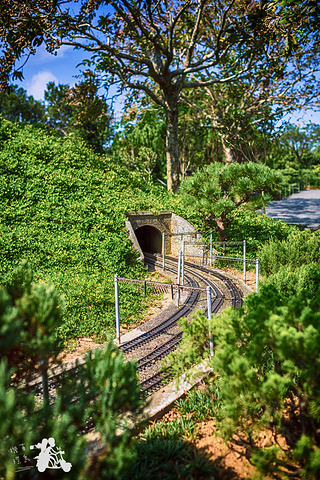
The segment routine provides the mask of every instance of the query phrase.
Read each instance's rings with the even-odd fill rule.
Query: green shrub
[[[271,276],[269,282],[262,283],[258,293],[252,293],[245,298],[243,307],[239,309],[227,308],[218,316],[214,314],[212,327],[214,346],[214,356],[209,359],[215,375],[215,392],[208,413],[215,417],[218,428],[225,440],[231,442],[234,449],[247,456],[265,476],[270,475],[284,475],[286,471],[299,478],[319,478],[320,416],[320,289],[316,289],[315,265],[308,265],[293,272],[297,292],[291,295],[294,288],[290,275],[277,282]],[[208,355],[208,339],[207,320],[202,312],[198,312],[193,349],[198,353],[190,357],[190,342],[182,343],[179,351],[171,355],[170,365],[176,364],[172,371],[178,376],[183,368],[188,369],[192,362],[199,361]],[[275,443],[266,449],[261,447],[261,436],[268,432]],[[193,398],[192,412],[203,411],[203,398]],[[311,277],[314,287],[308,290],[304,288]],[[190,334],[190,326],[185,322],[183,328]],[[285,437],[283,441],[277,442],[279,434]]]
[[[300,294],[306,289],[309,298],[314,298],[319,290],[320,282],[320,275],[319,264],[311,263],[296,268],[288,267],[289,266],[280,267],[277,272],[271,275],[259,285],[273,285],[277,292],[279,298],[283,301],[292,296]]]
[[[215,416],[216,409],[219,402],[219,392],[214,384],[209,384],[203,388],[198,390],[194,388],[188,392],[185,396],[176,402],[177,408],[180,414],[185,416],[189,416],[196,422],[201,422],[206,420]]]
[[[57,330],[62,323],[63,301],[53,285],[34,281],[33,275],[30,265],[23,263],[20,268],[13,271],[11,283],[0,289],[0,360],[5,357],[9,363],[10,367],[15,367],[15,376],[13,381],[16,385],[22,381],[29,382],[35,373],[41,374],[46,371],[50,362],[56,361],[57,356],[61,350],[61,343],[57,335]]]
[[[276,291],[272,286],[261,287],[259,294],[251,294],[244,300],[244,307],[238,310],[227,309],[216,319],[215,336],[215,354],[212,361],[213,367],[217,375],[217,386],[220,392],[221,407],[217,409],[217,419],[219,428],[225,439],[237,446],[242,445],[253,461],[264,475],[288,472],[307,478],[318,478],[320,473],[319,462],[320,392],[319,361],[320,341],[320,291],[312,301],[304,293],[290,297],[284,304]],[[275,436],[281,435],[285,438],[288,448],[281,442],[269,448],[259,448],[259,434],[267,429]]]
[[[137,442],[137,457],[128,475],[128,480],[149,480],[159,479],[174,480],[180,478],[184,478],[190,480],[197,478],[201,479],[211,478],[214,469],[210,463],[207,456],[198,451],[190,442],[196,437],[197,430],[197,426],[194,420],[185,416],[181,417],[168,422],[162,418],[146,428]]]
[[[234,218],[232,225],[227,229],[228,239],[234,241],[239,241],[246,240],[247,246],[247,254],[248,258],[260,258],[261,249],[262,249],[265,243],[271,240],[285,240],[288,236],[296,228],[292,226],[280,221],[256,212],[246,212]]]
[[[277,273],[279,269],[285,266],[290,268],[291,270],[309,264],[319,264],[320,258],[320,235],[319,230],[313,233],[308,230],[302,231],[297,230],[291,233],[290,233],[286,240],[272,240],[263,246],[259,253],[259,260],[262,273],[268,276]]]
[[[121,351],[111,342],[103,349],[87,355],[85,364],[78,367],[79,371],[65,371],[54,400],[51,404],[34,398],[34,394],[22,389],[21,380],[29,380],[38,370],[40,361],[44,358],[46,370],[56,350],[56,336],[53,329],[61,319],[60,310],[61,300],[53,286],[37,283],[33,279],[30,269],[25,266],[15,274],[15,282],[0,290],[0,342],[1,347],[0,366],[0,478],[12,480],[19,477],[17,470],[24,454],[28,457],[31,463],[30,478],[36,480],[44,477],[37,471],[34,457],[38,453],[37,449],[31,449],[31,445],[41,443],[42,439],[53,437],[58,447],[65,451],[65,460],[72,463],[71,473],[59,472],[59,478],[64,479],[105,478],[112,479],[121,478],[127,471],[135,457],[135,453],[130,426],[125,416],[120,417],[125,411],[130,416],[140,414],[143,404],[134,363],[124,361]],[[104,443],[104,449],[87,464],[86,440],[83,433],[89,422],[93,422]]]
[[[64,339],[92,335],[102,341],[114,334],[114,274],[135,278],[145,274],[145,269],[137,260],[137,254],[132,247],[124,223],[128,211],[170,209],[171,204],[179,203],[173,195],[168,195],[162,188],[143,181],[140,175],[110,164],[110,159],[95,154],[80,141],[69,138],[57,138],[29,125],[16,125],[0,118],[0,285],[10,282],[13,269],[25,258],[33,265],[36,280],[52,281],[60,294],[65,296],[65,309],[60,334]],[[121,286],[120,314],[124,322],[136,321],[146,302],[142,295],[137,297],[135,289]]]

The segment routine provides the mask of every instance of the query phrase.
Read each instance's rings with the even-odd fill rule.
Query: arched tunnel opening
[[[135,231],[135,235],[143,252],[151,252],[162,253],[162,235],[160,231],[154,227],[150,226],[142,226]]]

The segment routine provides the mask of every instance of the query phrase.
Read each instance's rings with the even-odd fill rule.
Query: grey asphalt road
[[[300,224],[305,225],[309,228],[313,229],[320,228],[320,190],[307,190],[294,194],[283,200],[271,202],[266,208],[266,215],[275,219],[279,219],[289,224]]]

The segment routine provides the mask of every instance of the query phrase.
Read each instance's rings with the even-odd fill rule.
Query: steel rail
[[[123,353],[127,353],[147,343],[151,340],[164,333],[170,328],[176,324],[179,318],[188,314],[192,310],[194,306],[198,301],[200,295],[198,291],[192,291],[188,296],[183,305],[180,307],[178,311],[173,314],[167,319],[158,325],[154,327],[148,331],[135,338],[120,345],[119,346]],[[186,277],[186,279],[191,286],[197,287],[199,283],[190,277]]]
[[[197,265],[185,260],[185,264],[192,268],[193,271],[195,269],[217,278],[225,283],[226,286],[230,293],[231,297],[232,305],[236,308],[242,306],[242,295],[240,291],[236,286],[232,280],[228,277],[220,273],[206,267]],[[177,263],[177,259],[169,256],[165,259],[173,263]],[[160,266],[160,261],[159,264]],[[189,272],[190,274],[190,269]]]

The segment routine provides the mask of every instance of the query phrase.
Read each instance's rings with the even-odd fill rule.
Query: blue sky
[[[24,78],[23,82],[17,81],[18,85],[23,87],[27,91],[28,95],[32,95],[36,100],[43,100],[44,92],[48,82],[53,81],[57,84],[59,83],[73,85],[78,80],[74,77],[80,73],[81,67],[77,68],[78,64],[89,56],[89,54],[79,50],[75,50],[71,47],[64,46],[59,49],[56,56],[48,53],[42,45],[35,55],[31,57],[23,68],[23,72]],[[303,113],[298,112],[294,115],[288,116],[285,120],[304,125],[302,124],[310,122],[320,124],[320,109],[317,111],[310,110]],[[118,99],[115,107],[116,115],[118,116],[122,107],[121,101]],[[82,67],[83,71],[86,68]]]

